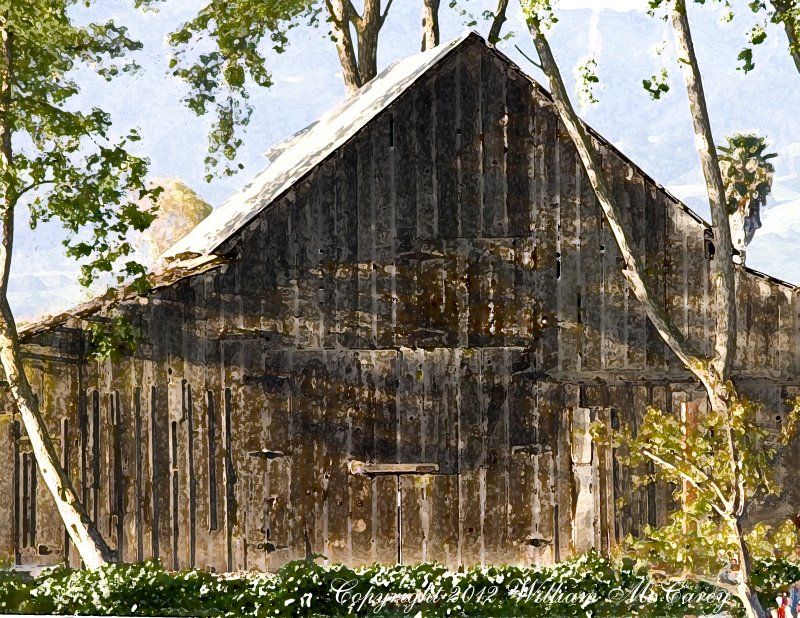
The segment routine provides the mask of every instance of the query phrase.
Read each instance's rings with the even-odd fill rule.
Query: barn
[[[590,422],[637,425],[648,405],[676,411],[707,406],[704,393],[654,331],[620,275],[621,259],[577,156],[547,92],[481,37],[473,33],[393,65],[345,103],[273,151],[269,167],[170,250],[171,266],[147,295],[128,295],[112,310],[103,298],[23,329],[28,373],[61,458],[81,498],[119,559],[131,562],[157,556],[168,567],[271,570],[311,552],[344,564],[438,561],[453,568],[480,563],[547,564],[593,548],[605,550],[646,524],[662,524],[673,505],[669,486],[636,488],[613,448],[592,444]],[[600,136],[592,132],[651,278],[676,322],[697,346],[709,353],[713,326],[708,278],[715,245],[711,227]],[[763,423],[780,425],[784,398],[800,392],[797,289],[746,268],[737,268],[740,336],[734,374],[739,387],[772,406]],[[7,396],[0,409],[0,528],[0,551],[21,564],[79,563],[39,474],[24,432]],[[108,319],[112,311],[126,315],[139,331],[138,347],[114,360],[90,359],[88,325]],[[793,513],[800,487],[788,486],[786,496],[769,507],[774,515]]]

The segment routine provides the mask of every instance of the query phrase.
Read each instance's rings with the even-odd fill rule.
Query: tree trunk
[[[347,93],[352,94],[359,90],[362,84],[351,33],[351,23],[350,6],[348,0],[325,0],[331,18],[333,35]]]
[[[13,154],[11,128],[8,121],[12,88],[12,37],[6,26],[6,19],[0,18],[0,42],[2,46],[2,62],[0,66],[0,169],[6,173],[1,226],[2,240],[0,244],[0,361],[12,400],[20,414],[42,477],[52,496],[66,528],[85,565],[89,568],[96,568],[112,560],[112,553],[81,504],[74,489],[61,464],[25,374],[14,317],[7,300],[7,296],[14,237],[14,212],[16,201],[12,179]]]
[[[736,316],[734,267],[732,262],[733,248],[724,187],[715,146],[699,67],[693,44],[686,8],[685,0],[675,0],[672,12],[672,21],[679,58],[679,63],[682,67],[688,93],[698,152],[707,188],[716,248],[715,258],[712,262],[712,281],[715,289],[716,315],[714,354],[712,366],[716,373],[716,388],[723,389],[729,376],[736,347]]]
[[[739,466],[740,458],[734,433],[734,424],[726,387],[736,347],[736,309],[732,235],[723,182],[716,151],[698,62],[695,52],[684,0],[676,0],[673,6],[672,20],[676,43],[687,89],[697,145],[708,193],[717,250],[712,265],[712,280],[715,288],[716,310],[715,346],[714,357],[709,367],[709,380],[706,386],[712,408],[727,419],[728,442],[733,490],[732,516],[734,520],[733,526],[739,550],[740,580],[737,586],[738,595],[745,607],[747,615],[759,618],[765,615],[750,581],[751,565],[749,549],[745,540],[741,519],[745,508],[745,483]]]
[[[643,306],[651,322],[667,345],[672,349],[688,369],[705,384],[707,377],[702,357],[686,339],[670,318],[665,308],[653,291],[645,275],[645,269],[640,257],[633,249],[634,245],[624,221],[622,212],[613,195],[604,173],[596,160],[595,150],[585,127],[578,117],[571,103],[550,47],[537,20],[530,18],[527,23],[540,58],[543,71],[548,77],[556,109],[575,144],[588,178],[624,259],[623,273],[637,299]]]
[[[422,19],[423,35],[421,49],[423,51],[438,46],[440,41],[439,16],[439,12],[440,0],[423,0],[423,15]]]
[[[528,26],[540,57],[542,69],[549,79],[555,106],[577,148],[588,177],[625,262],[623,272],[633,292],[662,338],[684,364],[700,381],[708,393],[712,408],[730,418],[729,396],[724,387],[730,371],[730,363],[735,345],[735,304],[730,230],[725,205],[721,178],[712,139],[699,74],[691,45],[690,35],[684,13],[681,25],[681,41],[691,52],[682,54],[693,67],[687,76],[696,128],[702,145],[700,154],[707,177],[715,228],[720,230],[717,235],[718,249],[714,275],[716,281],[718,320],[714,363],[708,364],[678,330],[651,289],[639,256],[632,249],[633,245],[619,206],[610,190],[603,171],[597,162],[594,147],[585,128],[573,108],[548,42],[542,33],[540,24],[534,17],[528,18]],[[763,618],[764,614],[750,581],[751,567],[749,551],[743,535],[741,517],[744,507],[744,484],[737,466],[739,456],[732,425],[729,421],[728,443],[731,459],[733,486],[733,504],[729,515],[735,523],[734,531],[738,542],[741,579],[735,590],[751,618]]]
[[[783,22],[786,33],[789,40],[790,50],[790,54],[793,60],[797,70],[800,74],[800,37],[797,32],[798,27],[794,24],[792,20],[784,19]]]
[[[498,5],[493,18],[488,37],[488,41],[493,44],[497,44],[500,40],[502,28],[507,18],[506,16],[509,0],[498,0]]]
[[[792,0],[769,0],[778,19],[773,19],[773,21],[782,21],[789,41],[789,51],[799,74],[800,72],[800,34],[798,34],[800,27],[798,20],[791,12],[794,7]]]
[[[0,301],[0,360],[12,399],[21,417],[42,477],[54,500],[71,539],[87,568],[94,569],[112,561],[114,556],[80,502],[76,492],[60,463],[57,452],[49,435],[24,372],[14,321],[3,289]]]
[[[350,0],[326,0],[326,5],[333,24],[332,30],[348,94],[353,94],[377,75],[377,58],[378,40],[380,32],[393,0],[388,0],[385,11],[381,14],[381,0],[365,0],[363,14],[359,15]],[[355,30],[358,45],[354,44],[351,28]]]
[[[365,0],[363,13],[361,17],[356,19],[355,24],[358,37],[358,64],[362,87],[377,75],[377,60],[378,38],[383,21],[380,9],[380,0]]]
[[[737,583],[737,596],[740,600],[745,610],[745,615],[749,618],[765,618],[766,613],[761,605],[758,595],[751,582],[752,568],[752,562],[748,546],[744,540],[744,531],[741,517],[735,517],[733,524],[734,530],[738,539],[739,561],[740,565],[739,570],[739,580]]]

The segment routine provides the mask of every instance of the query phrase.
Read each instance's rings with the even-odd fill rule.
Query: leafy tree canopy
[[[169,63],[171,73],[188,84],[191,90],[184,100],[188,107],[198,115],[210,114],[214,119],[209,137],[209,151],[205,161],[209,169],[217,168],[223,175],[233,175],[243,166],[233,163],[242,142],[237,130],[248,125],[253,110],[249,104],[248,83],[267,88],[273,84],[267,61],[267,52],[284,53],[287,48],[289,31],[302,23],[317,26],[324,7],[323,1],[307,0],[210,0],[194,18],[183,24],[169,36],[169,42],[174,54]],[[134,0],[137,7],[153,7],[164,0]]]
[[[7,40],[2,60],[3,78],[2,111],[10,146],[0,162],[0,205],[11,209],[23,202],[30,207],[32,227],[49,220],[59,220],[70,234],[65,242],[67,254],[82,261],[81,284],[88,285],[101,273],[115,273],[118,283],[131,276],[138,287],[146,286],[144,267],[128,258],[133,249],[126,238],[129,230],[144,230],[155,216],[139,208],[135,200],[158,196],[159,189],[146,187],[147,160],[130,153],[129,146],[140,138],[135,130],[122,137],[114,136],[109,115],[99,108],[78,112],[69,108],[70,99],[80,91],[73,71],[83,65],[108,80],[121,73],[134,71],[139,67],[125,56],[142,48],[140,43],[130,38],[126,28],[111,22],[76,25],[76,17],[95,3],[89,0],[0,0],[0,28]]]
[[[652,564],[670,574],[678,574],[701,580],[727,569],[735,569],[738,552],[737,512],[745,513],[780,495],[783,490],[779,464],[797,433],[800,416],[800,401],[789,401],[789,411],[783,417],[768,413],[762,404],[735,395],[732,390],[731,414],[699,410],[694,421],[650,407],[636,430],[627,425],[611,435],[601,423],[594,426],[593,431],[600,440],[609,440],[618,451],[620,462],[634,470],[633,483],[640,486],[658,482],[668,483],[674,490],[674,499],[682,507],[672,513],[668,524],[660,528],[645,527],[640,538],[628,537],[627,544]],[[754,555],[769,556],[776,549],[790,556],[800,540],[797,527],[791,521],[785,525],[775,528],[760,523],[747,533],[747,540]],[[741,483],[739,504],[732,502],[736,483]],[[767,427],[767,419],[776,419],[774,429]]]

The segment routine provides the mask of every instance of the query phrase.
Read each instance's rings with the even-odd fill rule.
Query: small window
[[[712,260],[715,255],[715,246],[713,242],[713,233],[709,230],[705,230],[704,235],[704,252],[706,260]]]

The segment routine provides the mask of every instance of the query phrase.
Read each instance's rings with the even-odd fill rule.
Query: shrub
[[[30,598],[30,591],[34,584],[32,578],[21,572],[5,568],[0,568],[0,613],[5,613],[16,612],[21,605]]]
[[[266,618],[270,617],[336,615],[414,616],[420,611],[426,616],[605,616],[667,617],[719,612],[721,608],[737,613],[736,602],[708,585],[689,582],[658,582],[649,577],[645,566],[627,558],[610,559],[593,552],[551,567],[524,568],[509,566],[475,567],[456,573],[436,564],[404,565],[374,565],[354,570],[341,565],[325,566],[303,560],[287,564],[275,573],[215,574],[197,570],[169,572],[156,562],[109,566],[93,571],[78,571],[62,567],[50,569],[34,579],[12,570],[0,570],[0,612],[153,616],[205,616]],[[765,600],[800,578],[800,567],[785,560],[769,559],[756,563],[755,581]]]

